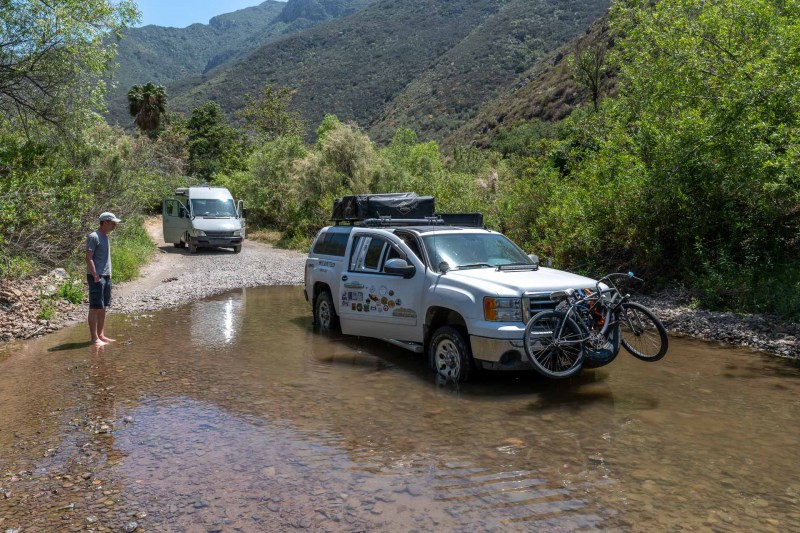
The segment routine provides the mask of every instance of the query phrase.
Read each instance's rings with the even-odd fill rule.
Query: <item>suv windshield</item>
[[[447,262],[452,270],[458,268],[464,269],[469,268],[492,267],[511,264],[518,265],[533,265],[534,263],[519,247],[503,235],[494,233],[470,233],[436,234],[432,233],[424,236],[422,240],[435,269],[442,262]]]
[[[237,215],[233,199],[222,200],[220,199],[192,199],[191,204],[192,216],[209,217],[236,217]]]

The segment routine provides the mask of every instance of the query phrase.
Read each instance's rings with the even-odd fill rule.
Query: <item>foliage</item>
[[[84,293],[82,280],[70,278],[66,278],[58,287],[58,296],[73,304],[79,304],[83,302],[84,297]]]
[[[578,47],[570,58],[570,64],[573,70],[573,75],[578,84],[590,93],[591,100],[595,111],[599,109],[599,102],[604,90],[604,75],[606,74],[608,66],[606,60],[607,45],[603,42],[594,42],[587,45]]]
[[[156,250],[155,245],[147,233],[140,218],[132,218],[117,226],[113,234],[111,248],[112,257],[113,277],[115,282],[129,281],[138,277],[140,268],[148,262]]]
[[[241,133],[230,126],[221,108],[216,102],[208,102],[193,110],[187,125],[189,160],[188,170],[191,175],[204,182],[211,182],[215,173],[228,173],[243,169],[246,149]]]
[[[162,86],[156,86],[151,81],[143,85],[135,85],[130,88],[127,95],[129,107],[129,113],[134,119],[135,124],[141,131],[151,133],[157,132],[161,126],[161,121],[166,112],[166,89]]]
[[[299,198],[292,180],[286,178],[291,175],[294,164],[306,156],[307,148],[298,136],[282,136],[270,141],[264,142],[255,147],[248,161],[248,170],[235,172],[229,175],[219,173],[215,178],[215,182],[219,185],[227,187],[237,199],[243,199],[248,209],[248,223],[257,227],[271,227],[285,230],[290,226],[298,209]]]
[[[138,21],[135,2],[128,0],[113,2],[106,0],[56,0],[49,2],[33,0],[0,0],[0,34],[3,42],[0,47],[0,114],[8,119],[17,118],[20,126],[27,127],[31,120],[41,120],[64,127],[67,122],[101,105],[104,85],[99,79],[107,70],[115,52],[115,44],[107,37]]]
[[[303,125],[298,115],[289,111],[293,92],[290,88],[283,87],[276,89],[267,84],[259,97],[246,96],[246,105],[237,114],[243,121],[247,132],[261,140],[270,141],[282,136],[293,135],[299,135],[303,129]]]

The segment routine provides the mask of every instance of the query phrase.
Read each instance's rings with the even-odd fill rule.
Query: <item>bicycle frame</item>
[[[610,278],[614,276],[623,276],[641,281],[630,273],[613,273],[605,276],[596,282],[596,291],[584,296],[577,296],[575,291],[566,291],[565,301],[573,299],[554,333],[556,339],[560,339],[563,333],[564,324],[571,318],[576,322],[585,326],[585,330],[591,333],[593,328],[579,311],[580,307],[587,303],[587,307],[590,311],[598,305],[602,305],[603,313],[603,324],[600,330],[595,333],[599,336],[605,337],[610,328],[620,323],[618,309],[631,298],[629,294],[622,294]],[[586,338],[573,341],[560,341],[564,344],[582,344],[586,342]],[[606,284],[606,288],[601,287]]]

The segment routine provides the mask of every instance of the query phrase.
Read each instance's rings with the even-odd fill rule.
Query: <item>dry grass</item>
[[[257,242],[270,244],[274,246],[277,245],[282,238],[282,234],[280,231],[269,229],[260,229],[256,230],[248,230],[246,234],[247,239]]]

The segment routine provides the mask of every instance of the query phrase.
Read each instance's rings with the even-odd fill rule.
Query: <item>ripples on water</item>
[[[135,519],[142,529],[174,531],[277,531],[295,528],[325,531],[550,531],[710,529],[717,531],[800,531],[800,470],[797,465],[800,374],[795,366],[764,356],[676,338],[663,362],[647,365],[623,354],[609,366],[568,381],[550,382],[531,374],[489,374],[461,388],[436,384],[422,357],[375,341],[314,334],[300,287],[250,289],[146,316],[111,316],[108,328],[120,341],[101,350],[85,345],[81,326],[34,341],[9,345],[0,361],[0,530],[19,527],[37,530],[104,526],[118,530]]]

